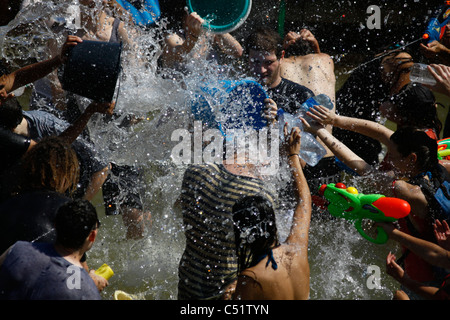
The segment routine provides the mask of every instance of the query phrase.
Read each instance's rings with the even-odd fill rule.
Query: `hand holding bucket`
[[[195,12],[206,21],[204,26],[214,33],[228,33],[234,31],[244,23],[248,16],[251,10],[252,0],[230,0],[226,1],[220,0],[187,0],[187,6],[190,13]]]
[[[121,66],[121,58],[122,44],[98,41],[93,41],[85,40],[71,48],[64,69],[62,80],[63,89],[96,101],[101,102],[112,102],[120,72]]]

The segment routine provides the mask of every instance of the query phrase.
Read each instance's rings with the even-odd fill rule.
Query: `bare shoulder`
[[[396,180],[393,186],[395,194],[399,196],[402,195],[406,196],[407,195],[411,195],[415,193],[421,192],[421,190],[419,186],[410,184],[406,181],[402,180]]]
[[[237,282],[235,291],[233,295],[235,299],[250,300],[255,300],[262,299],[263,295],[263,291],[262,287],[260,283],[257,279],[257,275],[251,270],[247,269],[242,272],[239,276]]]
[[[428,208],[428,203],[425,196],[421,190],[420,186],[409,184],[408,182],[401,180],[397,180],[393,187],[394,196],[402,199],[408,202],[411,206],[411,214],[416,215],[423,217],[427,216]]]

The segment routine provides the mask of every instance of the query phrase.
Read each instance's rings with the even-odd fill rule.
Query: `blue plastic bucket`
[[[122,44],[97,41],[84,40],[83,42],[78,44],[71,49],[69,53],[68,59],[64,67],[64,72],[62,78],[62,85],[63,89],[99,102],[111,102],[113,99],[117,83],[121,68],[121,58]]]
[[[214,33],[226,33],[231,32],[241,26],[247,18],[251,10],[252,0],[187,0],[187,5],[190,12],[195,12],[206,21],[205,26]]]
[[[150,26],[154,24],[160,18],[161,14],[159,3],[157,0],[143,0],[142,6],[141,8],[137,8],[133,5],[133,1],[121,0],[116,0],[118,4],[122,6],[126,10],[131,13],[133,21],[136,25],[145,26]]]
[[[267,126],[267,121],[262,116],[265,105],[264,100],[269,97],[266,92],[260,84],[253,80],[246,79],[241,81],[223,80],[213,84],[209,83],[202,86],[197,94],[195,99],[191,102],[191,110],[195,120],[202,121],[206,127],[219,129],[225,136],[228,129],[242,129],[249,128],[259,130]],[[220,119],[216,116],[220,113]]]

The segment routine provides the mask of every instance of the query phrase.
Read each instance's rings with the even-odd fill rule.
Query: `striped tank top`
[[[235,251],[232,212],[232,208],[236,201],[242,197],[258,195],[267,197],[272,203],[275,210],[277,209],[275,192],[262,180],[254,178],[236,175],[230,172],[221,164],[206,164],[204,165],[193,165],[186,170],[182,183],[181,202],[186,240],[186,246],[179,265],[178,299],[182,300],[215,299],[220,298],[223,289],[237,278],[237,262]]]

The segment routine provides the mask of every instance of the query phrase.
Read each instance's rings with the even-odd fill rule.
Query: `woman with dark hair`
[[[316,106],[314,111],[307,114],[320,123],[328,123],[340,128],[357,132],[378,140],[387,147],[387,161],[390,165],[391,171],[383,172],[367,163],[351,151],[348,147],[324,130],[323,124],[311,126],[306,120],[302,119],[305,129],[317,134],[329,147],[339,159],[361,176],[382,172],[383,176],[377,174],[377,179],[373,179],[380,186],[378,191],[388,196],[397,197],[407,201],[411,206],[411,213],[405,218],[399,220],[401,230],[422,239],[434,242],[433,223],[436,218],[449,220],[450,214],[449,175],[437,158],[437,142],[424,131],[410,127],[401,127],[394,132],[386,127],[375,122],[355,118],[332,115],[323,106]],[[423,283],[433,283],[438,284],[442,279],[433,267],[411,252],[403,257],[406,272],[410,278]]]
[[[301,167],[298,155],[300,150],[300,132],[299,128],[294,128],[289,136],[286,148],[294,182],[294,187],[297,200],[297,205],[294,212],[291,230],[285,242],[279,243],[275,218],[275,213],[271,204],[266,198],[258,196],[246,197],[242,199],[233,206],[233,217],[235,234],[236,252],[238,259],[238,278],[234,298],[245,300],[305,300],[309,298],[310,273],[308,259],[308,248],[309,230],[311,215],[311,196],[309,188]]]
[[[438,116],[436,99],[431,90],[418,83],[410,83],[405,86],[395,95],[394,95],[384,102],[380,107],[380,111],[383,116],[397,125],[397,128],[406,126],[413,127],[417,129],[424,130],[432,139],[439,140],[442,124]]]

